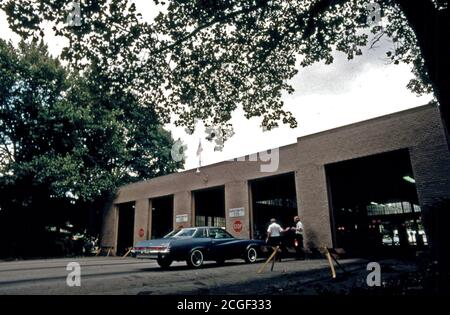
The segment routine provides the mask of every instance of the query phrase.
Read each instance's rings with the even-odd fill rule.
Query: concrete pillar
[[[138,243],[137,242],[145,240],[147,237],[149,226],[148,227],[149,221],[149,213],[150,207],[149,199],[143,199],[135,201],[134,230],[134,244]]]
[[[299,197],[300,196],[300,192],[299,188],[301,184],[300,182],[299,173],[298,169],[296,172],[295,170],[295,181],[296,195],[297,211],[297,215],[302,219],[303,219],[302,203]],[[303,220],[301,220],[302,221],[303,223]]]
[[[181,191],[183,192],[178,192],[174,194],[173,199],[174,197],[173,208],[174,206],[173,213],[174,211],[173,225],[174,229],[178,228],[179,226],[188,227],[194,226],[194,215],[192,199],[192,195],[191,191]],[[177,216],[181,216],[183,215],[187,215],[187,222],[176,222]]]
[[[111,249],[111,252],[114,256],[115,254],[117,242],[118,218],[118,207],[114,204],[110,204],[106,211],[104,213],[103,218],[101,243],[101,247]]]
[[[309,164],[304,166],[296,172],[297,197],[297,201],[300,217],[304,225],[304,243],[306,248],[317,248],[325,246],[332,247],[332,236],[329,205],[328,200],[327,184],[324,166],[322,165]]]
[[[442,137],[441,139],[432,139],[410,149],[410,155],[417,192],[422,214],[422,218],[428,242],[432,249],[433,254],[437,256],[437,251],[441,248],[443,243],[447,245],[450,241],[450,237],[446,231],[450,217],[449,207],[450,203],[450,155],[445,141]]]
[[[429,142],[433,145],[424,145],[410,148],[410,156],[419,200],[422,207],[427,207],[432,206],[442,200],[446,199],[450,199],[450,157],[446,143],[443,142],[439,145]]]
[[[153,210],[152,199],[149,199],[148,202],[148,219],[147,217],[148,226],[146,234],[146,239],[151,239],[152,237],[152,222]]]
[[[239,181],[235,182],[225,183],[225,205],[226,227],[227,231],[234,235],[235,237],[240,238],[250,238],[250,211],[249,188],[247,181]],[[230,209],[235,209],[238,208],[243,208],[243,215],[236,217],[230,217]]]

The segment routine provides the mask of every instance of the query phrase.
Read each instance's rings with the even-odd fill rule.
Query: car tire
[[[172,260],[168,259],[157,259],[157,262],[159,266],[163,269],[168,269],[172,263]]]
[[[257,258],[258,258],[257,251],[254,247],[250,247],[246,250],[245,254],[244,259],[246,263],[252,263],[256,262]]]
[[[194,249],[194,250],[190,252],[189,256],[186,261],[189,267],[195,268],[199,268],[202,266],[204,261],[204,257],[203,252],[199,249]]]

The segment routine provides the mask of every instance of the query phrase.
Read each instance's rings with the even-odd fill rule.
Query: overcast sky
[[[402,64],[398,65],[388,64],[385,53],[392,43],[386,39],[380,42],[376,48],[362,50],[364,55],[348,62],[345,55],[336,52],[334,64],[329,65],[317,64],[310,67],[301,69],[292,82],[296,92],[284,97],[286,109],[291,111],[297,119],[299,125],[295,130],[284,125],[269,132],[263,132],[259,126],[261,121],[257,118],[248,120],[243,116],[243,112],[238,110],[234,113],[232,121],[236,135],[226,142],[223,152],[214,152],[214,144],[204,141],[205,131],[201,123],[193,135],[185,134],[184,129],[168,125],[167,129],[171,130],[175,139],[180,138],[187,146],[185,169],[195,168],[198,164],[198,158],[196,154],[200,137],[203,145],[202,165],[210,164],[236,157],[277,147],[296,142],[297,137],[372,118],[418,106],[428,103],[433,98],[429,96],[418,97],[407,89],[406,85],[413,76],[409,65]],[[138,9],[146,20],[152,19],[158,13],[151,0],[135,0]],[[17,43],[18,37],[8,27],[4,13],[0,10],[0,37],[4,39],[10,39]],[[65,43],[64,39],[47,37],[50,51],[53,55],[58,55]]]

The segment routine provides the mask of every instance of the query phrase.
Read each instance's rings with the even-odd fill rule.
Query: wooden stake
[[[271,271],[273,271],[275,263],[278,258],[279,254],[280,255],[278,247],[274,249],[276,252],[276,253],[272,260]]]
[[[329,251],[328,248],[325,247],[324,250],[325,250],[325,254],[328,260],[328,264],[329,263],[332,275],[333,280],[334,279],[336,278],[336,274],[332,259]]]
[[[127,257],[130,253],[132,249],[133,248],[130,248],[123,257],[123,258]]]
[[[270,257],[267,260],[261,267],[257,272],[259,274],[263,271],[266,265],[274,258],[278,251],[279,247],[278,245],[274,250]]]

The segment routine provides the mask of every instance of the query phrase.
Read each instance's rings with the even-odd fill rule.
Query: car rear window
[[[194,238],[205,238],[207,237],[207,233],[206,229],[202,228],[199,228],[195,234],[194,233]]]
[[[192,237],[195,233],[198,230],[196,229],[191,228],[189,229],[182,229],[177,233],[172,237]]]
[[[213,238],[217,239],[226,238],[232,238],[232,237],[229,233],[222,229],[218,228],[211,228],[209,231],[210,237]]]

